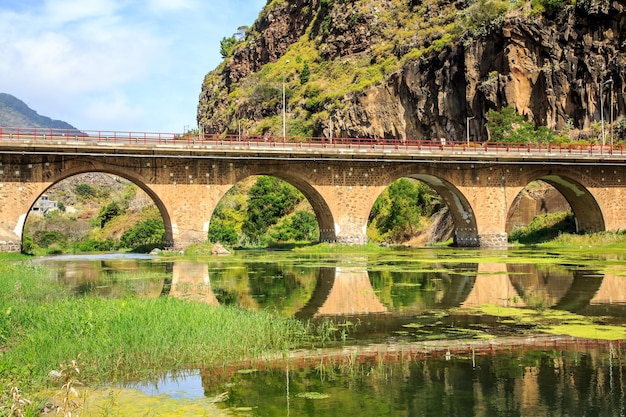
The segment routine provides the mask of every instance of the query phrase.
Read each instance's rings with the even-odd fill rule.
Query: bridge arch
[[[598,232],[606,230],[605,220],[603,211],[593,193],[588,186],[584,185],[581,177],[581,173],[567,170],[560,170],[556,172],[551,169],[544,169],[540,170],[535,170],[521,179],[528,184],[534,181],[539,180],[545,182],[553,187],[560,193],[570,206],[575,218],[577,232]],[[511,216],[514,210],[512,201],[507,209],[507,219]]]
[[[288,183],[297,189],[303,194],[310,204],[313,210],[317,220],[320,232],[319,241],[335,242],[336,238],[335,223],[332,211],[326,200],[315,187],[313,187],[309,181],[290,170],[288,171],[281,170],[281,167],[274,164],[258,165],[253,168],[255,169],[242,170],[235,180],[233,185],[251,176],[255,176],[262,175],[275,177]]]
[[[447,207],[451,215],[454,227],[453,237],[455,245],[467,247],[481,246],[481,241],[476,217],[472,205],[460,188],[455,185],[445,176],[445,172],[439,168],[418,166],[412,165],[399,170],[395,170],[388,180],[388,186],[395,181],[401,178],[410,178],[418,180],[424,183],[440,195]]]
[[[141,177],[131,170],[115,166],[81,164],[66,169],[50,178],[50,182],[46,185],[44,190],[35,195],[33,200],[24,218],[18,225],[17,233],[23,240],[23,231],[26,218],[31,211],[32,207],[37,203],[38,199],[52,187],[62,181],[77,175],[89,173],[100,173],[114,175],[126,179],[143,190],[154,203],[158,209],[164,224],[165,232],[165,245],[169,247],[173,246],[174,238],[171,218],[165,205],[157,193],[148,186]]]

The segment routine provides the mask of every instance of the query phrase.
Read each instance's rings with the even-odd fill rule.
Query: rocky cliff
[[[288,135],[297,135],[431,139],[443,137],[466,141],[468,121],[471,140],[485,140],[487,136],[485,113],[489,110],[512,106],[532,123],[574,136],[597,136],[602,104],[606,123],[623,119],[626,113],[625,77],[626,71],[626,7],[623,1],[596,0],[564,1],[555,0],[506,2],[494,0],[383,0],[275,0],[268,3],[246,35],[218,68],[208,74],[203,82],[197,117],[200,128],[208,133],[281,134],[282,90],[284,85]]]

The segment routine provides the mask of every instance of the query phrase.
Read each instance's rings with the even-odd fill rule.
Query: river
[[[126,386],[155,413],[154,402],[168,403],[182,415],[194,415],[184,407],[209,402],[225,415],[282,416],[478,416],[525,415],[611,416],[626,415],[626,254],[618,251],[593,254],[586,250],[552,252],[536,249],[490,251],[443,249],[394,249],[378,253],[308,254],[289,251],[246,251],[194,261],[137,255],[64,256],[38,260],[54,270],[56,279],[79,295],[162,297],[175,297],[218,306],[233,305],[252,310],[270,310],[278,315],[327,323],[335,329],[334,338],[323,348],[297,350],[287,356],[258,362],[228,364],[218,369],[194,369],[182,375],[169,375],[158,381],[135,382]]]

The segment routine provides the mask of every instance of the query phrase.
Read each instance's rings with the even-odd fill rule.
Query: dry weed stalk
[[[81,407],[81,403],[79,401],[79,394],[75,387],[78,385],[82,385],[78,378],[80,371],[76,360],[73,360],[66,364],[60,364],[60,368],[58,371],[54,370],[49,374],[63,381],[63,384],[61,388],[62,394],[62,404],[56,407],[56,415],[61,415],[64,417],[78,417],[78,411]]]
[[[30,406],[32,401],[22,396],[20,392],[18,387],[14,386],[10,390],[10,394],[12,399],[12,403],[9,416],[16,417],[23,417],[25,414],[25,407]]]

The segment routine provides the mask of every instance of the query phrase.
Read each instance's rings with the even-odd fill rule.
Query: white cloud
[[[91,120],[103,123],[99,128],[105,129],[109,126],[113,126],[116,124],[122,124],[131,125],[133,120],[142,119],[146,116],[145,110],[140,106],[130,104],[128,97],[121,92],[117,91],[107,95],[99,95],[91,100],[84,109],[81,109],[81,117],[86,120]]]
[[[198,5],[196,1],[192,0],[147,0],[148,9],[153,12],[158,13],[174,11],[178,11],[191,10],[196,9]]]
[[[122,3],[118,1],[110,0],[47,0],[41,13],[41,15],[45,17],[47,22],[52,25],[61,25],[73,22],[80,22],[94,18],[100,18],[104,16],[112,16],[121,9]]]
[[[242,0],[220,3],[202,0],[64,0],[22,1],[8,4],[0,1],[0,91],[15,95],[41,114],[66,121],[82,129],[159,130],[173,131],[195,123],[197,101],[204,75],[219,64],[219,39],[233,33],[239,25],[252,25],[265,0]]]

